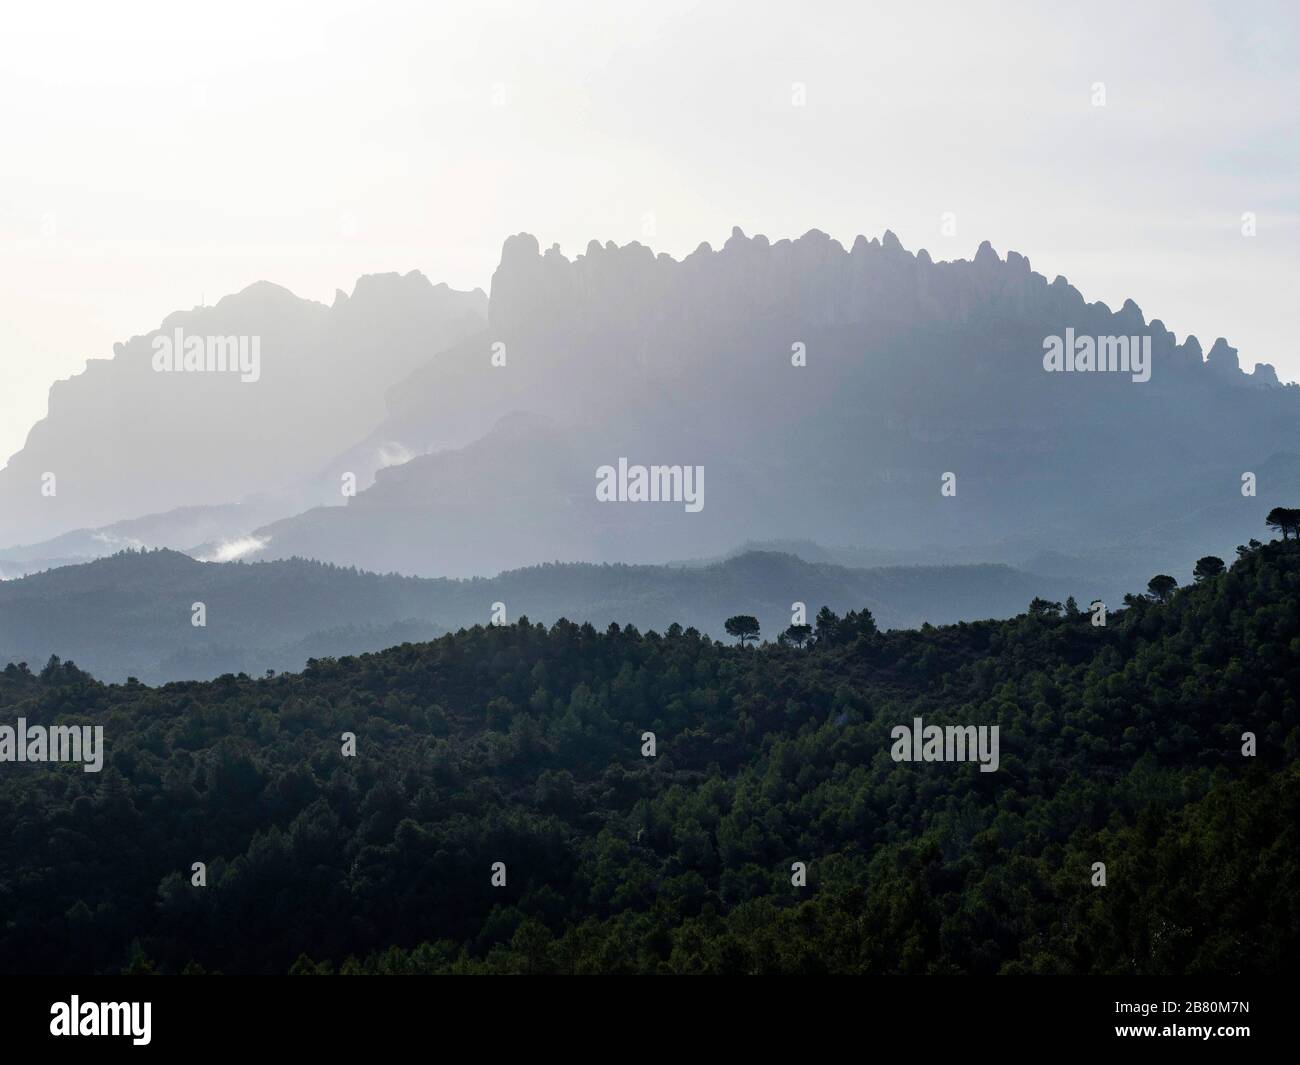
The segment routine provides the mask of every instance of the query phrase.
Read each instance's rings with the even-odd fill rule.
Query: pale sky
[[[893,228],[907,248],[946,258],[971,257],[981,240],[1023,253],[1048,279],[1063,273],[1088,298],[1118,307],[1127,297],[1182,336],[1228,337],[1246,366],[1273,361],[1284,380],[1300,378],[1296,289],[1300,274],[1300,18],[1293,3],[1045,4],[611,0],[475,3],[228,0],[214,5],[42,1],[7,6],[0,29],[0,464],[45,412],[48,386],[170,314],[266,279],[326,303],[365,273],[416,270],[458,288],[487,287],[505,236],[524,230],[574,256],[591,240],[639,241],[680,258],[704,240],[719,247],[734,224],[779,240],[817,227],[844,243]],[[1242,213],[1257,214],[1257,236],[1242,236]],[[940,235],[941,216],[956,213],[957,235]],[[1104,82],[1106,107],[1093,107],[1095,83]]]

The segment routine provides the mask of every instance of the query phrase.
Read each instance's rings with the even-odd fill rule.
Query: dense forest
[[[0,674],[0,722],[103,724],[108,754],[100,774],[69,765],[0,765],[0,969],[11,972],[506,973],[1270,973],[1294,969],[1300,932],[1300,540],[1245,546],[1226,573],[1200,564],[1194,585],[1156,582],[1097,625],[1090,609],[1038,599],[1013,619],[880,632],[866,611],[845,619],[823,611],[806,646],[727,644],[673,624],[662,632],[564,622],[480,627],[359,657],[313,660],[301,674],[143,686],[102,684],[67,661]],[[996,773],[969,763],[895,763],[891,728],[920,717],[928,724],[999,725],[1002,752]]]

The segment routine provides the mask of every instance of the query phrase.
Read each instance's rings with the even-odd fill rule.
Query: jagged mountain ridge
[[[1293,433],[1300,389],[1277,386],[1270,365],[1244,375],[1227,340],[1215,341],[1206,360],[1195,337],[1182,341],[1128,300],[1118,311],[1086,300],[1060,276],[1050,283],[1014,251],[1001,260],[986,241],[972,261],[939,262],[905,251],[893,235],[844,247],[818,231],[776,243],[735,232],[720,251],[702,247],[679,262],[641,246],[592,245],[572,261],[525,234],[508,239],[493,279],[488,331],[440,354],[388,393],[389,417],[375,436],[411,444],[412,462],[380,472],[374,487],[341,507],[304,514],[258,532],[270,539],[263,558],[299,554],[411,573],[466,574],[560,558],[657,562],[722,553],[749,539],[798,539],[1014,560],[1040,553],[1135,547],[1137,569],[1170,564],[1207,540],[1227,550],[1257,531],[1268,501],[1300,488]],[[704,465],[709,499],[703,513],[683,516],[668,508],[598,506],[593,471],[621,456],[632,462]],[[1151,378],[1140,384],[1124,373],[1045,373],[1043,338],[1069,330],[1092,336],[1150,336]],[[1165,543],[1171,519],[1206,512],[1214,527],[1187,529],[1177,544]],[[1255,498],[1240,495],[1242,472],[1274,469]],[[522,411],[547,421],[529,430],[502,432]],[[940,477],[955,472],[957,496],[940,497]],[[531,494],[497,488],[528,482],[549,487]],[[807,366],[790,364],[795,344],[806,350]]]
[[[1050,283],[1014,251],[1001,260],[986,241],[971,261],[940,262],[904,250],[892,233],[845,247],[818,231],[776,243],[736,231],[719,251],[703,246],[679,262],[643,247],[592,244],[572,261],[525,234],[507,239],[493,282],[487,329],[463,308],[476,297],[432,286],[420,275],[366,277],[329,309],[265,284],[173,321],[234,333],[259,328],[256,308],[277,307],[307,323],[301,358],[315,369],[251,409],[219,404],[205,421],[181,401],[137,417],[109,404],[84,418],[57,385],[51,415],[0,477],[0,497],[21,525],[51,523],[61,507],[142,511],[205,492],[219,502],[257,492],[281,499],[285,519],[255,529],[261,558],[306,556],[383,571],[463,576],[558,559],[649,562],[723,554],[744,541],[817,539],[895,555],[920,550],[944,559],[1020,562],[1040,554],[1137,553],[1125,575],[1180,558],[1189,543],[1231,546],[1255,532],[1266,508],[1300,487],[1292,430],[1300,389],[1276,386],[1271,366],[1241,374],[1236,351],[1220,338],[1205,359],[1194,336],[1182,341],[1128,300],[1118,312],[1086,300],[1060,276]],[[707,506],[694,515],[663,507],[596,505],[594,470],[625,455],[631,461],[705,467]],[[1089,335],[1150,335],[1153,366],[1145,384],[1117,374],[1046,374],[1042,366],[1043,337],[1070,329]],[[145,337],[81,377],[136,371],[141,397],[158,398]],[[120,436],[105,447],[69,448],[68,426],[95,433],[107,420]],[[39,498],[37,471],[53,464],[64,471],[57,499]],[[342,506],[339,477],[353,472],[363,492]],[[1238,494],[1244,470],[1264,476],[1257,498]],[[159,442],[212,438],[220,448],[159,447]],[[939,477],[954,472],[958,495],[940,497]],[[807,366],[790,365],[796,346],[807,352]],[[325,400],[311,391],[324,378]]]

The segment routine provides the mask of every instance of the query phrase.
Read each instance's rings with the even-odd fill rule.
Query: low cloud
[[[270,537],[262,538],[251,536],[245,536],[231,540],[223,541],[211,553],[198,557],[198,561],[207,562],[227,562],[234,561],[264,548],[270,541]]]
[[[101,531],[91,533],[91,539],[111,548],[128,548],[134,550],[146,549],[148,545],[138,539],[130,537],[120,537]]]
[[[389,442],[378,447],[378,457],[381,468],[405,464],[414,458],[415,454],[398,442]]]

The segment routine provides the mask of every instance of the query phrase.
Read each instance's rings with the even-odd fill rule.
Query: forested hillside
[[[720,638],[726,618],[740,610],[757,615],[771,636],[791,623],[791,603],[825,604],[842,611],[867,605],[884,628],[1011,616],[1036,596],[1105,594],[1105,587],[1027,573],[1002,565],[908,566],[855,569],[759,551],[698,567],[550,564],[474,579],[431,579],[372,573],[300,559],[260,563],[202,563],[176,551],[127,551],[83,565],[65,567],[0,584],[0,668],[12,661],[40,665],[56,654],[106,681],[209,680],[226,673],[302,670],[309,658],[364,653],[494,620],[494,605],[500,603],[508,621],[523,615],[549,623],[562,618],[605,626],[611,621],[662,630],[675,621]],[[194,603],[204,603],[204,627],[192,626]]]
[[[1293,968],[1300,925],[1300,542],[1246,548],[1231,569],[1155,600],[1136,596],[1098,628],[1088,614],[1041,601],[1015,619],[881,633],[860,613],[851,623],[823,615],[811,647],[733,647],[673,626],[662,633],[561,623],[479,627],[361,657],[313,661],[303,674],[148,687],[106,685],[55,661],[37,675],[12,666],[0,676],[0,721],[102,723],[108,755],[99,775],[72,765],[5,764],[0,771],[0,965],[5,971],[492,972],[1249,973]],[[999,725],[1002,752],[996,773],[969,763],[895,763],[891,729],[921,716],[927,724]],[[807,886],[792,886],[794,862],[807,863]],[[206,863],[206,886],[193,886],[193,863]],[[1243,756],[1243,733],[1254,733],[1257,754]],[[505,863],[505,886],[493,886],[493,863]],[[655,733],[656,756],[643,755],[644,733]],[[344,732],[356,735],[356,756],[344,756]],[[1106,864],[1106,886],[1093,886],[1096,862]]]

